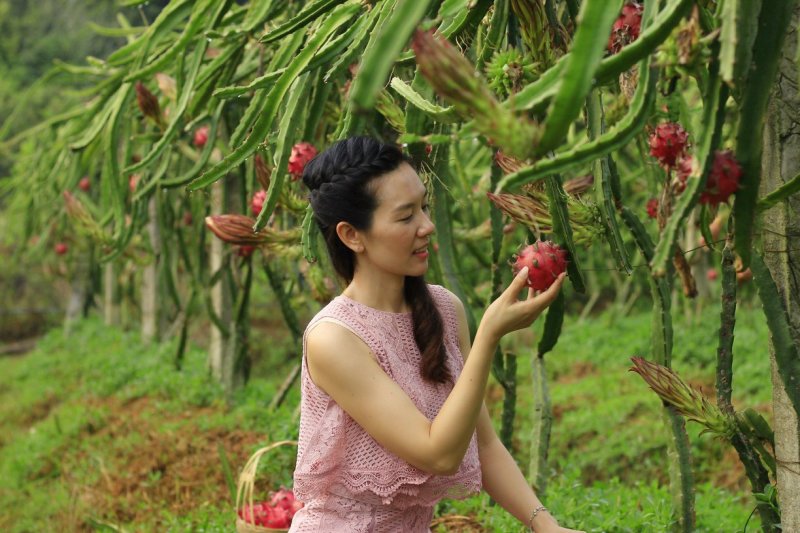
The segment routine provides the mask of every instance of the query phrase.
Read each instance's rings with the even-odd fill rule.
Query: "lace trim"
[[[476,465],[467,470],[461,471],[452,476],[437,476],[430,474],[415,478],[410,478],[394,475],[385,471],[375,472],[342,472],[337,475],[335,481],[326,476],[307,473],[296,473],[294,481],[294,493],[300,501],[311,501],[322,498],[331,493],[375,505],[390,505],[402,508],[417,506],[433,506],[442,498],[462,499],[480,491],[481,485],[480,465]]]

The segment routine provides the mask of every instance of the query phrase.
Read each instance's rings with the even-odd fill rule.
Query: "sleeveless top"
[[[374,309],[340,294],[312,319],[305,331],[301,376],[301,408],[297,463],[294,475],[294,493],[306,505],[294,516],[291,532],[312,531],[427,532],[434,506],[442,498],[462,498],[481,490],[481,474],[476,436],[474,432],[460,467],[454,475],[437,475],[424,472],[383,448],[328,395],[313,382],[308,371],[305,349],[305,335],[321,321],[332,321],[345,327],[356,335],[369,347],[380,366],[405,392],[429,421],[434,419],[453,387],[452,383],[438,384],[425,381],[420,372],[421,355],[414,339],[411,313],[394,313]],[[460,374],[464,364],[458,342],[457,315],[448,290],[438,285],[428,285],[429,289],[442,318],[448,367],[455,378]]]

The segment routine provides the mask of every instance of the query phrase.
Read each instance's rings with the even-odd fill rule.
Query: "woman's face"
[[[372,225],[369,230],[361,233],[364,250],[359,255],[359,264],[363,267],[370,265],[392,274],[407,276],[422,276],[427,271],[430,240],[430,235],[436,230],[429,216],[427,190],[414,169],[409,164],[404,162],[395,170],[375,180],[373,189],[377,202],[377,207],[373,214]]]

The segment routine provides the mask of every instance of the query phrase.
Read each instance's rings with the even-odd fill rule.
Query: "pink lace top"
[[[444,497],[462,498],[481,489],[481,475],[476,435],[472,438],[459,470],[453,475],[442,476],[426,473],[384,449],[329,396],[314,384],[309,374],[304,350],[301,375],[302,395],[298,455],[293,479],[296,497],[307,505],[294,516],[291,531],[353,531],[376,532],[380,531],[427,532],[435,503]],[[452,388],[452,384],[435,384],[425,381],[420,374],[420,353],[414,340],[411,313],[394,313],[377,310],[342,295],[335,298],[313,318],[306,329],[306,333],[322,320],[332,320],[348,328],[366,343],[382,368],[406,393],[422,413],[431,420],[436,416]],[[454,307],[447,289],[437,285],[428,285],[444,323],[446,349],[449,367],[456,377],[464,367],[458,342],[458,326]]]

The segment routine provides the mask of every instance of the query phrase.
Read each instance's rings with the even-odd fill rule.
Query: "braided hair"
[[[348,283],[353,279],[356,261],[354,252],[343,244],[336,231],[338,222],[347,222],[359,231],[368,231],[372,224],[373,213],[378,206],[373,187],[368,186],[372,180],[397,169],[403,162],[411,164],[412,160],[395,146],[382,143],[371,137],[362,136],[349,138],[337,142],[308,162],[304,169],[302,179],[310,191],[309,199],[317,225],[324,237],[331,262],[338,275]],[[415,341],[421,353],[421,374],[429,382],[443,383],[452,379],[446,360],[443,320],[434,302],[424,278],[420,276],[406,276],[404,286],[404,299],[411,308]]]

